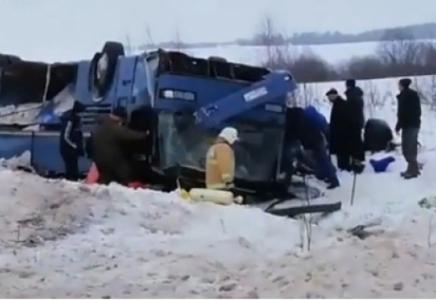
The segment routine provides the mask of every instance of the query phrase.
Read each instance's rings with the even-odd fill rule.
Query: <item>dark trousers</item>
[[[402,152],[405,159],[408,164],[408,171],[414,173],[419,172],[418,161],[417,162],[418,150],[418,142],[419,128],[406,128],[402,130]]]
[[[320,177],[327,179],[328,182],[332,184],[339,184],[339,181],[337,177],[336,170],[332,163],[329,155],[326,148],[322,145],[313,149],[313,157],[317,164],[317,172]]]
[[[95,161],[95,164],[99,173],[99,178],[98,183],[103,184],[110,184],[111,182],[115,182],[127,186],[132,180],[132,173],[131,168],[128,161],[124,160],[119,160],[114,162],[105,162]]]
[[[285,157],[285,165],[286,163],[285,171],[286,177],[286,182],[291,182],[292,175],[293,175],[296,169],[297,162],[300,162],[311,168],[313,168],[317,177],[321,179],[325,179],[334,184],[339,183],[336,173],[336,170],[332,163],[329,155],[326,148],[322,142],[320,145],[311,149],[313,161],[312,161],[305,155],[304,151],[299,143],[291,143],[287,145],[286,144],[284,153]]]
[[[65,177],[67,180],[76,181],[80,178],[78,163],[79,157],[78,155],[68,153],[68,154],[62,153],[64,154],[61,154],[64,164],[65,168]]]
[[[337,158],[337,165],[340,170],[344,170],[348,171],[352,170],[353,166],[357,164],[362,164],[365,160],[365,153],[364,142],[362,136],[362,130],[353,130],[349,135],[349,137],[344,143],[336,154]]]
[[[349,155],[349,153],[344,152],[346,153],[338,153],[336,156],[338,169],[345,171],[351,171],[351,155]]]

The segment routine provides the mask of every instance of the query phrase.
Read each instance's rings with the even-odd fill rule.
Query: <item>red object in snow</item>
[[[140,182],[138,181],[133,181],[135,182],[130,182],[128,185],[128,187],[136,189],[139,188],[144,188],[148,187],[148,185]]]
[[[85,181],[86,184],[91,184],[98,183],[99,175],[98,169],[94,163],[92,163],[89,170],[88,171]]]

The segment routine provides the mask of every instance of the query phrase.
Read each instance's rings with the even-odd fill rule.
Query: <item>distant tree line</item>
[[[436,23],[425,23],[423,24],[418,24],[401,27],[379,29],[367,31],[355,34],[347,34],[335,31],[319,32],[310,32],[296,33],[289,36],[285,33],[276,33],[272,38],[274,44],[277,45],[291,44],[296,45],[319,45],[328,44],[351,43],[370,42],[379,41],[394,36],[398,30],[406,33],[416,39],[431,39],[436,38]],[[211,47],[235,44],[243,46],[258,46],[263,44],[262,34],[258,31],[253,37],[245,39],[239,39],[225,43],[184,43],[183,48],[196,48]],[[149,43],[140,47],[142,49],[173,48],[178,44],[178,41],[169,41],[161,43]]]
[[[259,44],[265,47],[266,51],[262,66],[274,69],[286,69],[292,72],[298,82],[312,82],[337,81],[349,78],[360,79],[370,79],[405,76],[432,75],[436,74],[436,43],[432,40],[419,40],[403,27],[390,30],[386,30],[380,40],[375,53],[366,56],[354,57],[339,65],[332,65],[321,57],[311,52],[309,48],[300,53],[293,53],[292,47],[285,43],[278,42],[276,38],[284,39],[275,30],[273,22],[270,18],[266,18],[262,23],[256,35]]]

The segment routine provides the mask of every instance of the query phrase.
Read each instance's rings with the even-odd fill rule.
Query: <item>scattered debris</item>
[[[354,236],[358,237],[359,239],[363,240],[372,235],[377,234],[374,232],[370,232],[366,230],[368,229],[382,224],[381,218],[376,218],[378,219],[372,220],[370,221],[365,224],[358,225],[346,231],[349,233]]]
[[[397,291],[402,291],[404,288],[404,284],[401,282],[397,282],[399,283],[395,283],[393,287],[394,290]]]

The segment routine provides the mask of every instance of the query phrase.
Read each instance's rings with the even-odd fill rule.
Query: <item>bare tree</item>
[[[266,62],[272,62],[275,60],[277,53],[277,40],[279,36],[275,25],[270,15],[266,15],[261,21],[258,26],[258,28],[254,38],[257,44],[265,47],[266,53]]]
[[[365,100],[369,100],[365,102],[365,107],[368,113],[371,118],[375,116],[375,112],[378,108],[383,107],[383,100],[380,93],[379,88],[372,80],[369,80],[364,83],[363,88],[365,91]]]
[[[125,47],[125,51],[127,55],[131,55],[133,53],[133,49],[130,37],[127,33],[126,38]]]
[[[413,36],[399,29],[397,30],[391,30],[386,32],[384,38],[385,42],[381,42],[377,50],[377,53],[382,62],[391,69],[391,72],[402,73],[408,70],[416,70],[416,66],[421,65],[421,56],[422,52],[421,45],[415,40]]]
[[[181,35],[179,29],[177,28],[175,32],[175,34],[173,42],[173,46],[174,50],[180,51],[181,52],[186,49],[186,46],[182,41]]]
[[[153,39],[151,29],[147,23],[145,23],[145,44],[149,47],[151,47],[155,48],[156,46]]]

